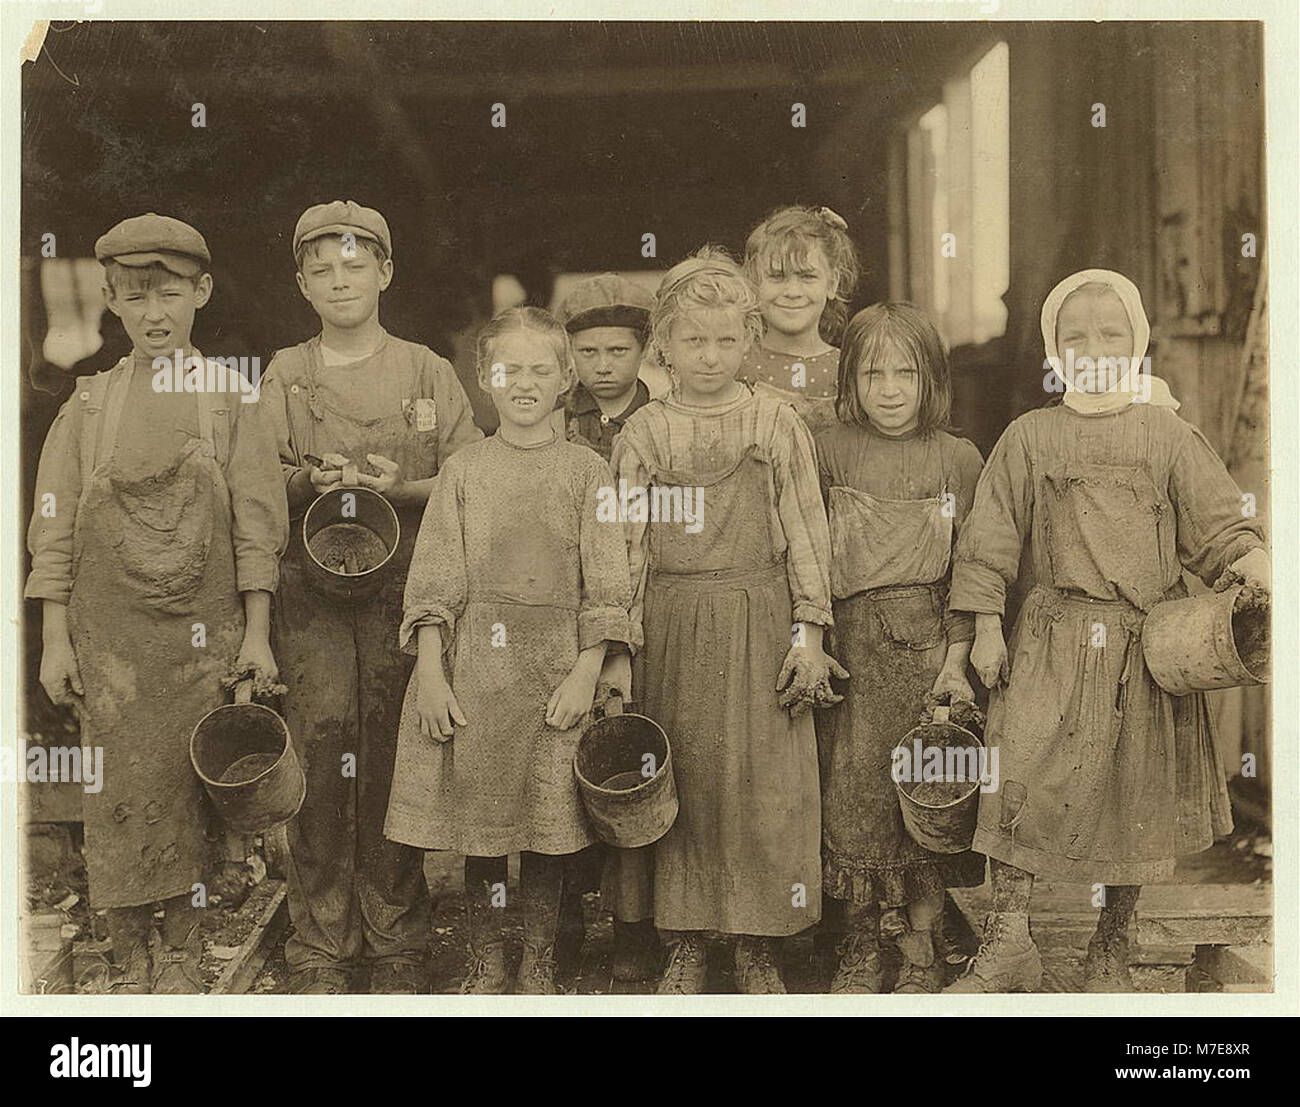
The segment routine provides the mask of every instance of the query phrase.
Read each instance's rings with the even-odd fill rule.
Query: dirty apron
[[[292,932],[286,944],[286,962],[295,970],[357,962],[423,962],[428,941],[430,903],[419,850],[386,839],[382,831],[389,798],[402,698],[414,660],[397,648],[405,580],[422,508],[399,510],[401,539],[382,588],[366,601],[350,605],[318,593],[307,577],[300,516],[293,520],[274,610],[276,655],[287,691],[283,710],[307,775],[307,799],[288,829],[288,883]],[[316,384],[321,365],[317,341],[305,343],[305,384],[287,388],[290,433],[298,454],[337,452],[364,466],[366,453],[381,454],[401,464],[408,479],[432,477],[437,471],[437,432],[415,430],[413,401],[419,394],[415,366],[410,369],[405,408],[363,422],[331,405]]]
[[[828,512],[832,549],[833,626],[830,651],[853,676],[843,688],[844,700],[817,720],[822,796],[824,893],[830,898],[889,908],[908,904],[952,886],[980,886],[984,877],[984,858],[977,854],[939,855],[916,844],[905,829],[892,775],[892,751],[918,720],[947,653],[944,617],[953,527],[952,515],[944,512],[944,496],[914,501],[885,500],[853,488],[838,486],[829,489]]]
[[[655,485],[703,487],[710,519],[702,532],[691,535],[677,524],[649,524],[650,569],[644,595],[644,708],[670,735],[680,808],[675,824],[654,848],[654,921],[659,928],[771,936],[792,935],[814,924],[820,918],[819,799],[815,737],[811,712],[794,721],[778,704],[777,678],[791,642],[792,606],[786,568],[771,532],[775,488],[770,461],[752,446],[728,473],[709,479],[663,469],[651,477]]]
[[[1204,849],[1232,827],[1226,789],[1204,694],[1172,698],[1155,684],[1142,657],[1141,632],[1147,611],[1158,601],[1186,594],[1181,581],[1169,590],[1163,583],[1173,575],[1158,528],[1174,525],[1173,506],[1145,472],[1125,467],[1075,461],[1039,476],[1035,496],[1036,586],[1025,600],[1009,644],[1010,684],[992,695],[986,738],[999,749],[1001,790],[982,795],[974,848],[1045,878],[1092,883],[1137,884],[1169,879],[1177,856]]]
[[[83,479],[74,538],[73,585],[66,616],[85,690],[81,745],[103,748],[102,790],[82,795],[90,902],[94,908],[140,906],[190,892],[208,868],[211,847],[206,836],[212,811],[189,761],[189,739],[196,722],[225,700],[219,681],[232,666],[242,640],[245,616],[236,583],[229,492],[215,452],[212,402],[203,392],[196,393],[199,433],[154,473],[124,477],[114,462],[131,370],[109,381],[102,409],[86,408],[89,434],[83,437]],[[195,647],[196,623],[204,624],[205,646]]]

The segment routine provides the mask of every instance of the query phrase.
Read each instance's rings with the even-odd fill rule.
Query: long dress
[[[1117,412],[1086,416],[1063,405],[1029,412],[1011,424],[989,458],[955,553],[951,605],[962,612],[1003,614],[1007,587],[1015,578],[1023,544],[1028,541],[1035,585],[1025,600],[1009,642],[1010,685],[992,695],[986,737],[1000,754],[1000,789],[982,795],[974,849],[1044,877],[1089,883],[1140,884],[1170,878],[1175,857],[1204,849],[1232,827],[1223,770],[1218,757],[1204,693],[1174,698],[1155,685],[1142,656],[1141,629],[1153,605],[1185,594],[1184,566],[1210,585],[1234,560],[1262,545],[1261,528],[1241,511],[1241,493],[1202,434],[1168,409],[1132,404]]]
[[[420,847],[493,857],[521,850],[556,855],[572,853],[595,841],[574,779],[573,760],[586,718],[564,731],[545,723],[547,702],[584,650],[605,641],[627,643],[630,586],[623,530],[617,519],[603,521],[598,510],[612,484],[608,465],[590,448],[561,440],[528,449],[510,444],[497,434],[456,453],[444,467],[425,513],[408,577],[400,639],[407,652],[418,652],[418,627],[440,625],[450,664],[449,682],[467,721],[447,743],[437,742],[421,733],[416,705],[419,671],[413,672],[402,707],[395,772],[385,829],[388,838]]]
[[[37,506],[28,538],[34,560],[25,595],[66,604],[69,632],[85,690],[81,719],[81,745],[103,750],[102,789],[83,795],[89,894],[94,908],[139,906],[190,892],[209,866],[211,808],[189,761],[189,737],[198,720],[225,700],[220,684],[236,658],[245,627],[241,591],[273,591],[288,530],[271,426],[260,403],[242,403],[233,392],[155,392],[150,360],[130,357],[97,378],[82,378],[48,434],[38,471]],[[57,510],[48,518],[40,509],[43,495],[52,493]]]
[[[832,568],[835,626],[831,653],[853,674],[843,690],[845,701],[817,718],[823,796],[823,891],[832,898],[885,907],[901,906],[948,887],[981,885],[985,858],[969,852],[948,856],[932,853],[914,842],[904,826],[891,772],[892,751],[918,721],[925,699],[943,663],[949,643],[971,641],[974,630],[972,617],[951,615],[946,608],[951,547],[972,502],[982,462],[974,444],[941,431],[887,437],[872,429],[836,423],[816,437],[820,475],[828,503],[833,556]]]
[[[615,443],[614,469],[629,489],[694,489],[698,516],[693,534],[680,520],[628,522],[634,596],[632,630],[640,649],[633,685],[646,713],[663,726],[672,745],[680,808],[676,823],[654,847],[653,918],[659,928],[771,936],[792,935],[820,918],[819,799],[815,736],[810,712],[795,720],[779,706],[776,680],[792,639],[792,621],[830,625],[829,541],[809,433],[788,404],[744,388],[733,402],[714,408],[694,408],[672,398],[652,402],[633,415]]]
[[[283,702],[286,721],[298,741],[308,785],[304,806],[288,828],[288,898],[293,930],[286,944],[286,959],[293,970],[363,961],[419,963],[427,944],[430,903],[419,851],[385,839],[383,831],[394,765],[400,704],[412,663],[396,644],[405,577],[420,522],[420,507],[397,506],[402,536],[378,593],[363,602],[342,603],[317,591],[306,569],[301,520],[307,504],[297,504],[275,607],[276,652],[287,693]],[[387,334],[370,356],[340,365],[326,365],[318,336],[276,354],[263,381],[264,401],[276,415],[281,463],[286,482],[300,475],[307,454],[340,453],[364,467],[367,453],[379,454],[399,463],[407,480],[431,478],[452,452],[482,437],[471,419],[468,401],[450,364],[425,347]]]

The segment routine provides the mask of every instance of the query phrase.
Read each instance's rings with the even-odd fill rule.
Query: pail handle
[[[341,485],[347,487],[360,487],[359,476],[359,466],[355,463],[349,460],[342,468]]]
[[[625,706],[621,690],[611,687],[608,691],[602,706],[603,714],[606,718],[623,714]]]
[[[950,705],[942,704],[936,706],[933,710],[932,719],[932,723],[943,724],[948,724],[951,709]]]
[[[251,703],[253,694],[253,679],[244,679],[235,684],[233,690],[233,702],[236,704],[247,704]]]

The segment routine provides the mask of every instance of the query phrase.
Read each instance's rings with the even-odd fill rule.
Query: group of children
[[[1264,539],[1224,467],[1200,434],[1126,378],[1113,387],[1067,380],[1064,401],[1017,418],[984,465],[974,445],[950,432],[950,365],[934,324],[908,303],[879,303],[844,321],[859,267],[845,222],[828,208],[783,208],[754,229],[742,264],[708,246],[671,268],[653,297],[613,274],[582,283],[553,315],[532,306],[504,310],[479,335],[476,374],[501,423],[484,439],[449,363],[379,325],[379,298],[393,277],[392,240],[382,215],[346,200],[309,208],[293,234],[298,287],[321,320],[320,334],[275,356],[252,403],[238,392],[158,393],[152,360],[191,348],[193,316],[212,292],[207,246],[191,226],[153,214],[124,221],[97,242],[109,308],[122,319],[134,352],[109,372],[81,380],[52,427],[40,463],[27,595],[44,601],[43,687],[80,711],[84,743],[105,748],[105,787],[84,805],[91,904],[108,909],[118,992],[198,991],[198,887],[207,861],[201,794],[186,757],[189,729],[222,698],[223,675],[280,676],[285,715],[307,775],[306,803],[289,827],[290,965],[298,993],[366,991],[423,992],[430,921],[422,850],[464,853],[469,993],[510,991],[504,925],[507,855],[519,852],[523,945],[514,991],[554,993],[557,943],[581,938],[581,893],[596,888],[615,921],[615,975],[679,994],[704,990],[709,933],[733,936],[737,986],[746,993],[783,992],[781,940],[818,924],[839,943],[833,993],[883,990],[883,941],[901,953],[895,992],[944,990],[936,933],[945,888],[982,884],[992,859],[993,908],[979,953],[948,991],[1034,990],[1042,975],[1027,916],[1034,875],[1108,886],[1085,974],[1090,991],[1130,990],[1127,937],[1139,888],[1228,828],[1226,794],[1203,696],[1169,697],[1150,678],[1138,648],[1142,619],[1155,603],[1183,593],[1183,566],[1211,584],[1227,569],[1266,586]],[[986,739],[1000,750],[1001,787],[983,796],[972,851],[940,856],[906,832],[891,776],[891,750],[935,701],[974,702],[970,668],[991,691]],[[621,851],[598,844],[573,775],[582,730],[610,691],[634,700],[670,736],[680,811],[654,846]],[[345,605],[313,588],[300,520],[316,496],[346,484],[372,489],[393,504],[403,535],[377,594]],[[1137,291],[1121,274],[1089,269],[1062,282],[1043,305],[1046,354],[1143,360],[1149,331]],[[694,506],[688,518],[605,512],[613,488]],[[1027,545],[1033,582],[1007,649],[1001,621]],[[647,354],[669,373],[672,389],[654,400],[638,375]]]

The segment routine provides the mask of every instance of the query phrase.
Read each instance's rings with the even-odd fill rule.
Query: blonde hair
[[[820,248],[827,261],[834,286],[833,293],[828,299],[818,326],[822,339],[837,346],[848,318],[847,304],[859,280],[860,266],[856,251],[844,220],[828,207],[815,208],[793,205],[775,210],[753,229],[746,243],[744,268],[747,275],[756,288],[767,275],[806,268],[810,249],[815,245]]]
[[[566,392],[576,382],[576,369],[569,335],[563,324],[549,312],[535,306],[519,306],[505,309],[480,330],[476,345],[476,371],[480,389],[491,394],[492,388],[484,383],[488,378],[492,361],[492,348],[495,340],[507,334],[527,332],[542,336],[549,342],[555,354],[557,363],[565,374],[567,379]]]
[[[670,269],[660,284],[651,314],[651,345],[658,362],[667,365],[665,353],[674,323],[684,315],[703,310],[734,309],[741,313],[747,340],[755,344],[762,336],[762,318],[754,288],[746,278],[742,269],[721,246],[706,245]]]

